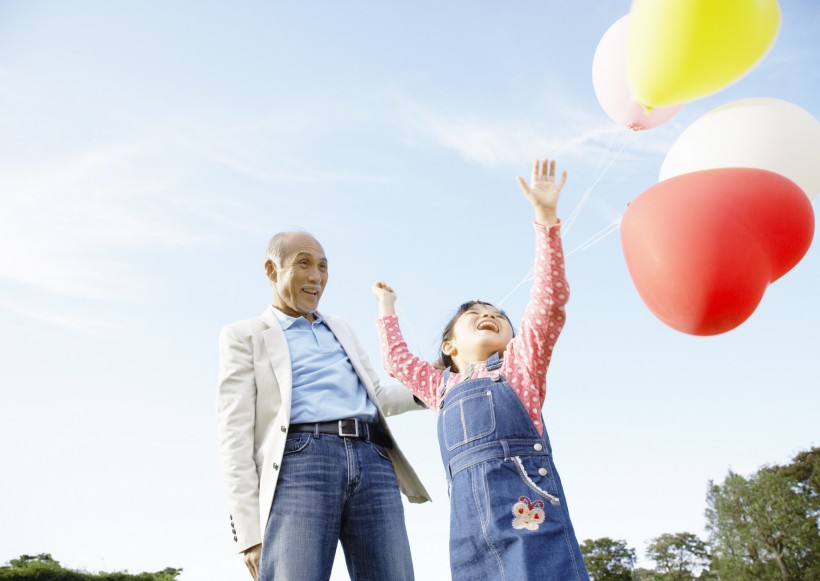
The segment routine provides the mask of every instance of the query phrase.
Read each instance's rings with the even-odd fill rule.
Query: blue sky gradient
[[[616,231],[585,249],[583,244],[618,220],[629,201],[655,183],[666,151],[686,127],[713,107],[745,97],[777,97],[820,115],[820,12],[814,0],[783,1],[781,30],[772,50],[748,74],[724,90],[687,104],[676,117],[654,130],[632,134],[606,117],[592,92],[591,63],[598,42],[609,26],[631,9],[628,0],[463,3],[127,1],[31,2],[0,2],[0,378],[0,458],[4,467],[0,563],[24,553],[49,552],[66,565],[98,570],[184,568],[183,581],[245,579],[244,565],[232,552],[228,515],[218,474],[215,437],[216,337],[222,324],[260,314],[271,298],[262,267],[267,240],[277,231],[302,227],[317,235],[330,259],[330,280],[320,308],[348,319],[380,371],[371,283],[383,277],[397,290],[403,325],[413,350],[432,359],[441,328],[458,304],[473,297],[498,302],[525,276],[532,262],[532,212],[513,178],[528,174],[534,157],[555,157],[570,174],[558,211],[566,219],[591,186],[591,194],[564,238],[571,295],[566,326],[549,369],[545,415],[580,540],[605,536],[626,540],[642,554],[647,540],[665,532],[703,533],[706,485],[732,469],[744,474],[818,444],[820,317],[817,243],[793,270],[770,287],[757,311],[740,328],[715,337],[689,337],[665,326],[644,307],[629,277]],[[436,502],[405,507],[418,579],[447,579],[448,502],[431,412],[397,417],[390,423]],[[528,299],[529,282],[510,295],[503,307],[518,322]],[[339,558],[332,579],[348,579]]]

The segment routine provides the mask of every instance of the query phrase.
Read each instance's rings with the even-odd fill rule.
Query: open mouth
[[[492,320],[483,320],[477,325],[476,329],[480,331],[485,330],[492,331],[498,333],[499,329],[498,325]]]
[[[308,289],[303,289],[303,293],[304,292],[312,296],[318,296],[319,292],[318,290]]]

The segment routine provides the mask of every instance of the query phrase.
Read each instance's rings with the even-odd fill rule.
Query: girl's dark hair
[[[492,303],[479,300],[473,300],[461,304],[445,327],[441,339],[441,344],[452,339],[455,324],[462,315],[475,305],[484,305],[496,308]],[[439,360],[433,366],[442,370],[449,367],[455,372],[460,371],[450,355],[445,354],[440,348]],[[515,331],[512,323],[508,316],[503,310],[498,309],[508,322],[513,330],[513,335],[515,335]]]

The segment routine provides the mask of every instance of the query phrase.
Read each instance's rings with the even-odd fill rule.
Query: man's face
[[[266,268],[273,283],[274,291],[274,306],[289,316],[296,317],[303,316],[312,323],[314,319],[313,314],[317,308],[328,279],[328,263],[321,246],[315,238],[306,233],[292,233],[286,241],[286,250],[281,265],[275,265],[268,261]]]

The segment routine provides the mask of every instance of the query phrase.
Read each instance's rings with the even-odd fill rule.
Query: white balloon
[[[820,192],[820,122],[804,109],[787,101],[771,98],[748,98],[730,102],[710,111],[695,121],[680,135],[667,154],[660,171],[660,181],[679,175],[701,170],[728,167],[749,167],[772,171],[792,180],[813,200]]]

